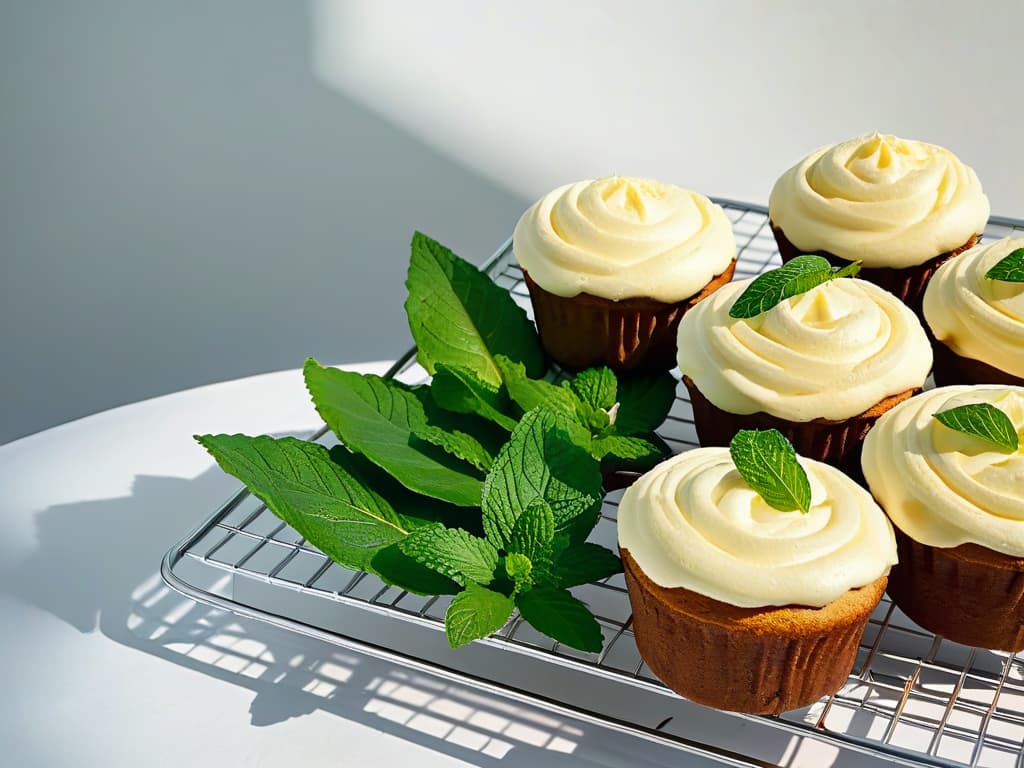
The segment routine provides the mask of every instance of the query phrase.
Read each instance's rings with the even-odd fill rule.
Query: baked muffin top
[[[731,225],[722,208],[701,194],[655,180],[619,176],[564,185],[544,196],[524,213],[514,229],[513,250],[521,266],[540,287],[553,294],[569,298],[584,293],[612,300],[641,297],[668,303],[678,302],[697,294],[714,276],[724,272],[737,253]]]
[[[842,420],[862,413],[886,398],[922,386],[932,366],[932,350],[918,318],[898,298],[873,284],[854,278],[835,279],[784,301],[752,319],[735,319],[728,315],[733,304],[754,279],[730,282],[688,311],[681,320],[678,333],[678,361],[681,372],[691,378],[703,395],[718,408],[736,414],[763,412],[791,421],[804,422],[819,418]]]
[[[727,448],[701,448],[679,454],[653,468],[626,491],[618,507],[618,541],[651,580],[666,588],[682,587],[737,607],[796,605],[822,607],[850,590],[870,583],[885,575],[896,561],[895,535],[886,517],[868,493],[836,468],[809,459],[799,458],[812,487],[809,513],[781,512],[768,505],[740,476]]]
[[[1024,428],[1024,387],[944,386],[916,396],[885,412],[868,434],[863,447],[862,467],[870,488],[895,525],[916,541],[929,546],[947,548],[971,542],[1010,556],[1024,557],[1024,446],[1013,452],[1003,451],[976,437],[951,429],[934,418],[935,413],[964,405],[989,402],[1007,415],[1019,434]]]
[[[994,242],[976,246],[942,265],[932,277],[924,295],[923,310],[926,321],[935,337],[960,356],[979,360],[1015,376],[1024,378],[1024,283],[987,279],[986,273],[1014,250],[1024,247],[1024,238],[1005,238]]]
[[[989,202],[974,171],[948,150],[932,144],[875,133],[819,149],[785,172],[775,184],[769,199],[769,217],[795,247],[808,252],[825,251],[847,260],[861,260],[866,267],[902,268],[917,265],[964,245],[972,236],[982,232],[990,213]]]

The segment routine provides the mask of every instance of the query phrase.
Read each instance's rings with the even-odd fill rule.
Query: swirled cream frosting
[[[1024,427],[1024,387],[958,386],[934,389],[903,402],[883,415],[868,434],[863,447],[862,467],[872,492],[897,527],[918,542],[943,549],[971,542],[1013,557],[1024,557],[1024,446],[1013,453],[1003,452],[980,439],[954,430],[932,417],[937,412],[972,403],[989,403],[1006,413],[1020,434]]]
[[[733,319],[728,314],[733,304],[753,280],[730,282],[684,314],[678,330],[678,360],[681,372],[692,379],[702,394],[717,407],[734,414],[748,414],[762,411],[790,421],[803,422],[819,418],[842,420],[862,413],[883,399],[923,385],[932,364],[932,351],[926,335],[915,314],[893,295],[869,282],[841,277],[784,301],[752,319]]]
[[[977,246],[947,262],[932,276],[924,296],[923,309],[926,321],[935,337],[960,356],[979,360],[1015,376],[1024,377],[1024,283],[991,280],[985,277],[986,272],[1013,251],[1024,246],[1024,238],[1005,238],[995,242]]]
[[[850,590],[870,583],[886,574],[897,559],[893,532],[888,520],[869,494],[838,470],[814,460],[798,459],[808,475],[812,492],[810,512],[781,512],[771,507],[740,477],[726,448],[702,448],[681,453],[653,468],[626,491],[620,503],[618,517],[618,540],[652,581],[666,588],[682,587],[739,607],[794,605],[822,607]]]
[[[982,232],[990,212],[989,202],[974,171],[947,149],[926,143],[874,133],[818,150],[784,173],[773,187],[769,202],[769,217],[793,245],[807,252],[825,251],[847,260],[862,260],[865,266],[901,268],[916,265],[962,246],[974,235]]]
[[[679,302],[696,294],[727,267],[737,253],[731,225],[722,208],[700,194],[654,180],[623,177],[612,177],[561,186],[543,197],[523,214],[514,230],[513,247],[517,260],[537,284],[552,294],[569,297],[585,293],[611,300],[644,297],[667,303]]]

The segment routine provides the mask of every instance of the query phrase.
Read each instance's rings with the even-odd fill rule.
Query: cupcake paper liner
[[[952,641],[975,647],[1006,651],[1024,651],[1024,558],[1011,557],[975,544],[967,544],[947,549],[928,546],[914,540],[896,528],[899,563],[890,573],[888,591],[894,603],[910,618],[924,628]]]
[[[777,714],[808,705],[838,690],[848,679],[866,625],[886,586],[886,577],[848,592],[823,608],[793,607],[738,608],[683,588],[666,589],[649,580],[625,548],[621,552],[633,616],[633,627],[639,652],[653,673],[674,691],[695,702],[720,709],[756,714]]]
[[[863,267],[857,277],[873,283],[894,294],[922,318],[921,306],[925,289],[932,275],[944,262],[977,244],[979,237],[973,234],[966,243],[952,251],[940,254],[921,264],[903,268],[875,267]],[[813,253],[824,257],[834,266],[844,266],[850,262],[828,252],[816,249],[806,250],[798,248],[789,241],[782,230],[769,222],[777,244],[783,263],[805,253]]]
[[[668,371],[676,365],[676,339],[679,320],[688,309],[732,279],[736,263],[734,259],[724,272],[714,278],[696,295],[678,303],[664,303],[646,298],[631,298],[615,301],[584,293],[571,297],[558,296],[543,289],[524,270],[524,277],[530,293],[536,323],[543,348],[556,363],[569,370],[578,370],[597,365],[606,365],[617,371]]]
[[[937,386],[990,384],[1014,386],[1024,386],[1024,379],[994,367],[982,361],[961,356],[942,342],[934,338],[929,330],[934,352],[934,365],[933,374]]]
[[[734,414],[718,408],[705,397],[690,377],[684,376],[683,380],[690,394],[696,430],[701,446],[727,446],[740,429],[776,429],[786,436],[800,456],[828,463],[841,469],[858,482],[862,482],[860,459],[862,444],[867,433],[880,416],[891,408],[921,391],[913,389],[885,398],[867,411],[845,420],[835,421],[821,418],[806,422],[794,422],[763,412],[748,414]]]

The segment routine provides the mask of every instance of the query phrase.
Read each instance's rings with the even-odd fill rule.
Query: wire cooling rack
[[[356,638],[331,612],[341,604],[384,617],[395,638],[415,632],[438,636],[450,597],[419,597],[386,585],[374,576],[344,569],[314,549],[244,489],[165,555],[161,574],[169,586],[196,600],[457,680],[471,680],[475,686],[587,721],[671,745],[728,765],[771,765],[760,760],[671,732],[663,727],[670,717],[656,727],[605,713],[599,702],[582,705],[522,690],[513,682],[459,670],[378,644],[373,638]],[[923,765],[1024,768],[1024,653],[1016,656],[958,645],[920,629],[884,598],[869,621],[851,677],[840,691],[812,706],[770,718],[722,713],[722,717],[746,719],[906,765]],[[573,590],[597,615],[606,640],[600,654],[584,653],[561,645],[536,632],[516,614],[496,635],[478,642],[485,653],[512,652],[537,665],[558,665],[601,679],[603,696],[614,699],[623,686],[665,696],[665,710],[671,715],[673,702],[682,703],[645,667],[636,648],[624,580],[621,574]],[[739,250],[737,277],[750,277],[780,263],[764,207],[719,199],[732,221]],[[691,407],[683,386],[660,434],[677,453],[697,446]],[[507,241],[486,265],[490,275],[529,310],[528,293]],[[615,548],[618,491],[608,495],[592,540]],[[984,240],[1024,234],[1024,222],[994,217],[985,231]],[[409,380],[424,378],[411,350],[388,373]],[[221,588],[201,586],[215,581]]]

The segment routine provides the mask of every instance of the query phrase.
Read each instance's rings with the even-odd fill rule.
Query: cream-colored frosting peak
[[[991,280],[985,277],[986,272],[1013,251],[1024,246],[1024,238],[1005,238],[995,242],[977,246],[947,262],[933,275],[925,292],[923,307],[925,318],[934,336],[960,356],[975,359],[1018,377],[1024,377],[1024,283]]]
[[[739,475],[726,448],[701,448],[679,454],[653,468],[625,492],[618,509],[618,540],[652,581],[666,588],[682,587],[739,607],[782,605],[824,606],[854,588],[869,584],[887,573],[896,560],[895,540],[890,523],[868,493],[838,470],[816,461],[800,458],[811,485],[812,497],[810,512],[780,512],[769,506]]]
[[[901,268],[916,265],[964,245],[972,235],[982,233],[990,212],[989,202],[974,171],[946,148],[876,133],[820,149],[784,173],[775,184],[769,199],[769,217],[793,245],[807,252],[825,251],[847,260],[862,260],[865,266]]]
[[[722,208],[700,194],[654,180],[622,177],[612,177],[566,185],[544,196],[522,215],[514,231],[513,250],[520,264],[537,284],[552,294],[569,297],[585,293],[612,300],[645,297],[668,303],[677,302],[697,294],[714,276],[723,273],[737,253],[731,225]]]
[[[988,402],[1006,413],[1020,434],[1024,429],[1024,387],[958,386],[932,389],[896,406],[881,417],[868,434],[863,448],[862,467],[872,492],[897,527],[919,543],[945,549],[971,542],[1010,556],[1024,557],[1024,444],[1014,453],[1004,452],[975,437],[948,428],[933,417],[934,413],[967,404]]]
[[[751,319],[733,319],[728,312],[753,279],[729,283],[685,313],[678,330],[678,361],[681,372],[692,379],[703,395],[717,407],[737,415],[762,411],[787,420],[802,422],[820,418],[841,420],[860,414],[887,397],[922,386],[932,366],[932,351],[926,335],[914,313],[893,295],[860,279],[840,278],[783,301],[766,312]]]

